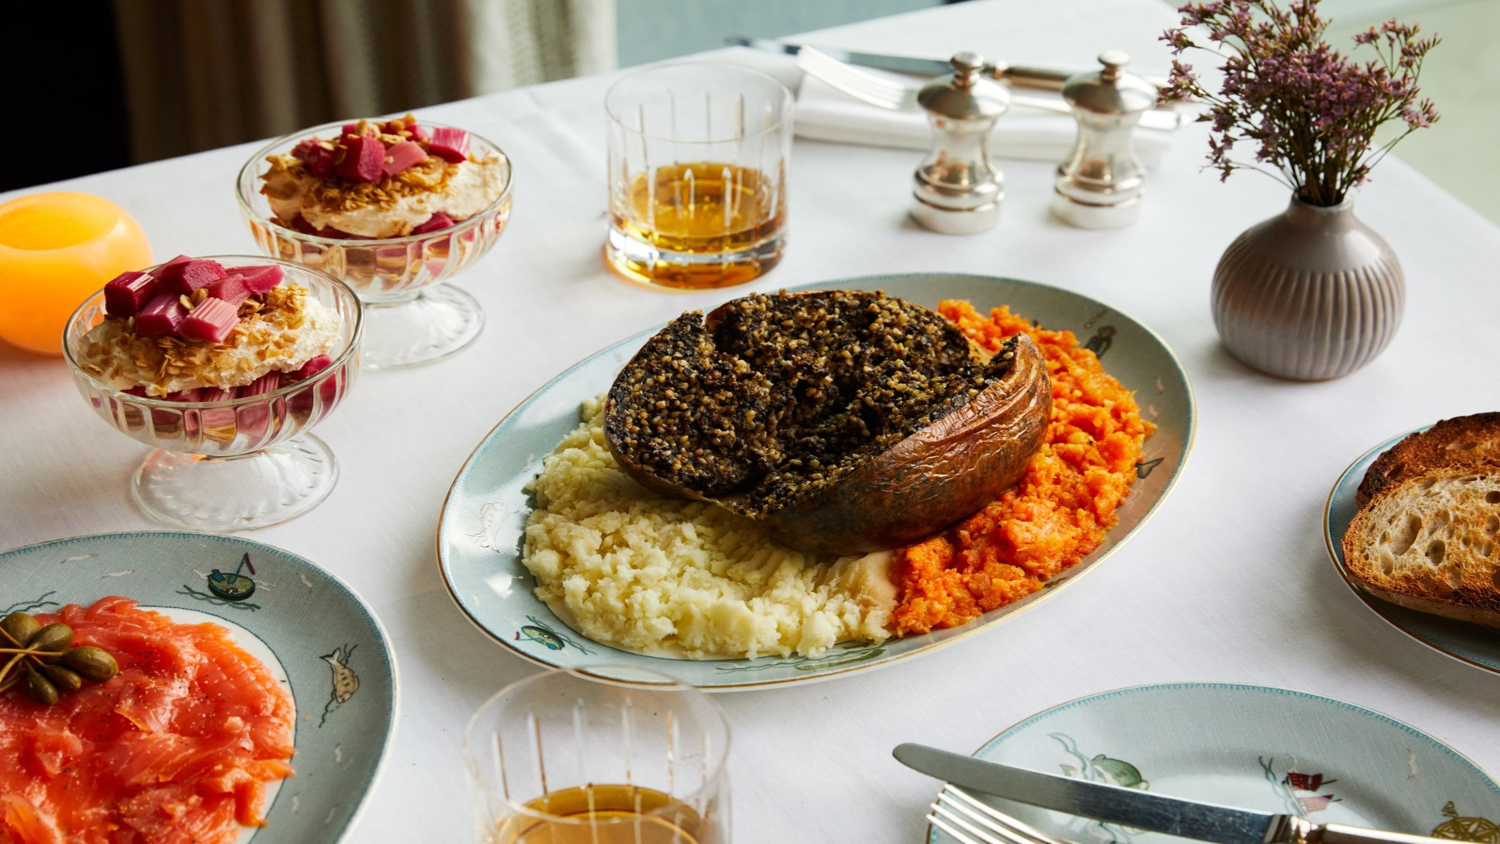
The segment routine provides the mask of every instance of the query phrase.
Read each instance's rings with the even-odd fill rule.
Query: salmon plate
[[[292,775],[294,708],[292,697],[261,662],[238,646],[227,629],[214,623],[180,624],[122,597],[107,597],[86,608],[74,604],[36,617],[41,624],[63,622],[74,628],[75,643],[103,648],[117,659],[120,673],[105,683],[89,684],[45,707],[15,689],[0,696],[0,787],[0,844],[188,844],[223,844],[239,837],[245,827],[265,826],[262,814],[266,786]]]

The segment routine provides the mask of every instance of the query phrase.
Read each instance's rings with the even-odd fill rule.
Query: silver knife
[[[858,52],[818,46],[819,51],[842,62],[893,71],[932,77],[951,73],[953,68],[947,59],[901,55]],[[1020,66],[1001,62],[990,62],[990,75],[1015,87],[1060,91],[1067,79],[1080,70]],[[772,39],[744,36],[725,37],[726,44],[795,56],[804,45]],[[1167,81],[1162,77],[1144,76],[1147,81],[1160,87]]]
[[[1221,844],[1441,844],[1436,838],[1336,824],[1316,824],[1292,815],[1263,813],[1016,768],[908,742],[895,748],[894,757],[909,767],[971,791],[980,792],[1039,807],[1120,825]]]

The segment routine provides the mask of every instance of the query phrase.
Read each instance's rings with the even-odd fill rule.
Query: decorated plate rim
[[[396,654],[387,630],[368,602],[350,585],[335,573],[300,554],[272,544],[235,535],[178,529],[130,530],[91,534],[82,534],[42,541],[0,550],[0,560],[15,554],[53,546],[87,541],[128,539],[134,537],[211,539],[229,543],[244,543],[266,548],[292,559],[318,572],[344,591],[377,632],[391,677],[391,690],[389,712],[383,741],[365,787],[343,828],[332,841],[336,844],[348,841],[369,807],[371,794],[378,786],[389,764],[400,715],[400,674]],[[234,622],[254,634],[280,661],[281,655],[246,623]],[[275,805],[275,800],[265,808],[268,819]],[[150,604],[141,604],[148,610],[154,607]]]
[[[934,278],[999,283],[1061,293],[1091,302],[1133,323],[1156,342],[1173,366],[1185,389],[1186,426],[1180,461],[1174,466],[1158,498],[1152,502],[1135,526],[1082,570],[1059,581],[1050,581],[1025,605],[1007,612],[1002,618],[1018,616],[1049,600],[1057,592],[1088,574],[1120,549],[1153,518],[1175,489],[1195,445],[1197,430],[1197,399],[1190,376],[1176,352],[1158,332],[1129,313],[1089,295],[1038,281],[971,273],[932,271],[848,277],[779,288],[791,292],[821,289],[839,289],[836,285],[860,285],[852,289],[879,289],[878,283]],[[558,670],[561,666],[539,658],[483,625],[462,601],[450,576],[450,561],[444,551],[444,536],[453,497],[478,455],[514,416],[531,405],[545,390],[605,353],[656,333],[668,324],[664,322],[626,336],[590,353],[546,380],[508,411],[477,443],[454,476],[442,504],[435,536],[436,560],[443,585],[460,613],[479,631],[524,660],[545,668]],[[925,654],[993,627],[996,620],[987,621],[982,616],[967,623],[970,629],[947,638],[871,664],[856,664],[805,676],[771,680],[705,685],[684,681],[707,693],[732,692],[786,685],[817,683],[854,672],[868,672],[884,668],[910,657]],[[629,651],[624,653],[671,664],[685,661]],[[744,658],[721,658],[686,661],[700,664],[742,662]],[[629,684],[628,680],[581,670],[585,676]]]
[[[1377,710],[1339,698],[1298,689],[1228,681],[1176,681],[1125,686],[1079,696],[1033,713],[1005,728],[984,742],[969,755],[976,759],[988,759],[985,755],[1016,735],[1020,731],[1048,716],[1084,706],[1097,701],[1154,691],[1228,691],[1271,694],[1298,697],[1329,705],[1357,715],[1374,717],[1414,737],[1428,742],[1437,751],[1446,753],[1470,767],[1495,795],[1500,798],[1500,783],[1474,760],[1445,741],[1407,722]],[[922,840],[927,844],[932,844],[938,831],[930,822]],[[943,783],[939,794],[949,786]]]
[[[1426,637],[1404,625],[1387,611],[1385,603],[1361,589],[1345,565],[1341,548],[1342,537],[1335,538],[1332,523],[1334,501],[1350,480],[1355,469],[1374,455],[1384,452],[1409,435],[1427,430],[1433,426],[1429,423],[1395,435],[1367,450],[1352,461],[1338,477],[1325,500],[1322,523],[1326,549],[1331,563],[1343,582],[1374,614],[1400,633],[1436,652],[1459,662],[1492,674],[1500,674],[1500,667],[1490,665],[1451,650],[1442,643]]]

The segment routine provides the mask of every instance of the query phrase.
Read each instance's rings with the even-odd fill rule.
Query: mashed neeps
[[[1045,357],[1053,386],[1052,414],[1042,445],[1021,480],[995,502],[948,531],[897,552],[895,571],[902,599],[893,619],[899,635],[957,625],[1040,589],[1045,581],[1071,566],[1098,547],[1117,520],[1115,511],[1130,491],[1145,440],[1154,427],[1142,418],[1132,393],[1104,371],[1094,352],[1079,346],[1072,332],[1043,330],[1001,307],[982,317],[968,302],[944,301],[937,309],[979,344],[992,351],[1017,331],[1029,334]]]

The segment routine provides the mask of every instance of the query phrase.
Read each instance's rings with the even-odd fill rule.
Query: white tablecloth
[[[916,842],[936,784],[891,759],[894,744],[913,740],[967,752],[1026,715],[1085,694],[1140,683],[1201,680],[1279,685],[1351,700],[1428,730],[1498,772],[1500,678],[1438,655],[1388,627],[1346,589],[1327,560],[1319,522],[1329,487],[1355,456],[1394,433],[1448,416],[1498,408],[1493,317],[1500,312],[1500,231],[1398,160],[1387,160],[1357,197],[1360,216],[1393,244],[1409,277],[1407,318],[1392,346],[1367,369],[1334,383],[1300,384],[1267,379],[1235,362],[1218,343],[1208,308],[1209,278],[1220,252],[1240,230],[1283,209],[1287,190],[1252,173],[1223,184],[1200,168],[1204,139],[1190,126],[1151,178],[1143,219],[1135,227],[1102,233],[1068,228],[1048,218],[1052,165],[1009,161],[1003,223],[989,233],[960,238],[924,232],[904,216],[915,153],[798,141],[793,152],[789,252],[778,269],[741,292],[863,274],[934,270],[994,274],[1043,281],[1102,299],[1154,327],[1181,356],[1196,386],[1201,432],[1178,488],[1157,516],[1115,558],[1045,607],[925,657],[827,683],[722,696],[736,738],[732,759],[736,839],[741,842]],[[518,171],[513,222],[494,252],[457,282],[483,301],[489,321],[478,343],[454,360],[413,371],[369,373],[318,433],[336,451],[344,473],[334,494],[309,516],[250,535],[314,559],[346,579],[371,602],[394,638],[402,676],[402,712],[392,756],[351,841],[467,841],[469,825],[459,746],[465,719],[494,689],[537,670],[473,630],[451,603],[440,580],[433,543],[443,497],[464,459],[503,414],[556,372],[608,343],[728,294],[658,294],[617,280],[600,263],[605,221],[603,94],[611,78],[589,77],[446,105],[422,114],[483,133],[511,152]],[[83,534],[155,527],[130,504],[126,479],[144,452],[85,408],[62,361],[0,347],[0,547]],[[1010,61],[1088,66],[1103,48],[1125,48],[1146,71],[1168,64],[1155,38],[1174,16],[1157,0],[997,0],[962,4],[830,30],[811,40],[834,46],[938,55],[973,47]],[[254,245],[233,204],[232,178],[254,147],[243,146],[76,180],[65,187],[99,193],[125,206],[147,230],[159,259],[183,253],[253,253]]]

